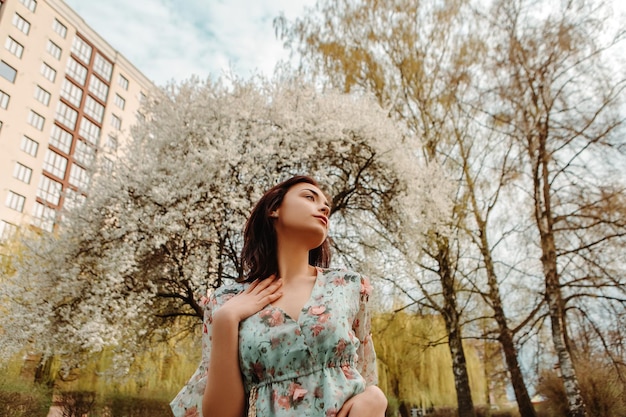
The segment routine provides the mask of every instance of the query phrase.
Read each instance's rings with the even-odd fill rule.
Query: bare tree
[[[568,310],[575,308],[589,312],[587,302],[616,303],[623,312],[625,304],[623,270],[602,253],[623,248],[626,230],[621,212],[625,185],[612,166],[617,160],[623,165],[623,137],[618,133],[623,121],[621,101],[626,83],[625,77],[605,64],[604,55],[623,38],[623,31],[611,32],[603,42],[600,35],[610,24],[608,10],[600,3],[582,0],[571,0],[553,8],[548,2],[496,1],[491,14],[491,26],[495,35],[489,75],[497,84],[493,91],[491,113],[496,127],[510,136],[521,151],[523,176],[536,231],[536,238],[545,281],[544,295],[550,318],[552,338],[569,403],[570,416],[586,416],[586,411],[577,381],[567,323]],[[591,313],[587,319],[595,321]]]

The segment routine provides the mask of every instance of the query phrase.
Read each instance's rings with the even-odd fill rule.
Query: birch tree
[[[597,322],[592,305],[598,302],[624,310],[625,302],[623,269],[603,254],[623,250],[626,231],[622,213],[625,184],[617,166],[623,166],[623,96],[626,80],[620,69],[607,66],[607,53],[624,38],[624,29],[611,30],[610,11],[602,3],[587,1],[569,1],[556,5],[501,1],[495,4],[491,17],[494,30],[498,33],[492,56],[491,77],[498,82],[494,92],[492,115],[519,147],[523,156],[523,170],[528,198],[528,208],[533,218],[545,282],[544,296],[548,307],[552,338],[567,396],[570,416],[585,416],[586,412],[576,375],[572,347],[569,342],[567,316],[576,310],[585,312],[587,320]]]

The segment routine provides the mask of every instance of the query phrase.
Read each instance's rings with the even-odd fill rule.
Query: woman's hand
[[[373,385],[366,387],[365,391],[352,397],[347,401],[343,405],[336,417],[384,417],[387,406],[387,400],[383,392],[376,386]]]
[[[256,313],[268,304],[277,300],[282,296],[282,291],[278,291],[282,285],[282,280],[278,279],[274,275],[262,280],[257,280],[250,284],[244,291],[228,300],[215,312],[214,321],[218,316],[227,317],[240,322]]]

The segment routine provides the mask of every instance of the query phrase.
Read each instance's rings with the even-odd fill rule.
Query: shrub
[[[49,390],[45,388],[30,384],[14,385],[9,385],[5,383],[0,383],[0,417],[46,417],[50,409],[51,399],[51,395]]]
[[[511,417],[518,416],[517,410],[512,410],[504,409],[506,410],[495,409],[488,406],[475,406],[476,417]]]
[[[124,396],[115,396],[104,399],[100,413],[100,417],[172,417],[172,413],[168,401],[146,398],[139,398]]]
[[[86,391],[66,391],[55,394],[55,404],[60,407],[63,417],[82,417],[90,414],[94,407],[96,399],[96,396],[94,392]]]
[[[46,417],[48,413],[51,404],[50,395],[46,391],[35,387],[31,392],[19,392],[6,390],[6,387],[0,387],[0,417]]]
[[[585,363],[577,364],[577,374],[582,395],[586,405],[588,415],[596,417],[610,417],[626,415],[626,391],[624,385],[619,379],[614,369],[597,361],[591,360]],[[568,403],[561,378],[555,372],[547,371],[542,374],[537,391],[547,399],[541,414],[546,417],[559,417],[566,416],[568,412]]]
[[[437,407],[432,411],[428,413],[427,414],[428,417],[458,417],[458,412],[456,408],[450,407]]]

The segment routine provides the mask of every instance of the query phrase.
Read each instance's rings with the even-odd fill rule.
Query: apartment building
[[[0,0],[0,240],[8,239],[21,225],[33,225],[48,231],[54,230],[60,209],[81,203],[89,192],[90,177],[96,163],[105,169],[112,167],[120,147],[129,136],[129,128],[141,117],[140,104],[156,88],[149,80],[93,30],[62,0]]]

